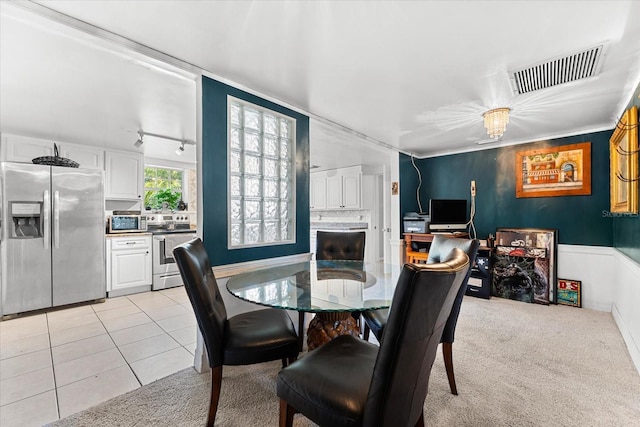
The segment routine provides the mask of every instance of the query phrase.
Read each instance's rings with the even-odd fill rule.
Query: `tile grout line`
[[[51,364],[53,379],[54,393],[56,402],[57,418],[59,421],[61,412],[60,411],[60,404],[58,394],[58,388],[57,384],[56,375],[55,364],[53,354],[53,348],[51,338],[49,323],[49,317],[48,313],[45,313],[46,322],[47,326],[47,333],[49,344],[49,351],[51,359]]]

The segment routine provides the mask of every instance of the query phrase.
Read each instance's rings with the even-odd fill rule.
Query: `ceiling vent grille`
[[[594,76],[599,72],[599,65],[603,49],[602,45],[577,53],[542,63],[538,65],[512,72],[512,81],[515,94],[522,94]]]

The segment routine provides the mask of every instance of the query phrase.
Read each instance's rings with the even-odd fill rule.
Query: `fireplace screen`
[[[492,295],[499,297],[532,303],[547,304],[556,302],[556,290],[555,286],[557,274],[557,230],[543,229],[532,229],[498,228],[496,235],[496,241],[495,260],[493,268]]]

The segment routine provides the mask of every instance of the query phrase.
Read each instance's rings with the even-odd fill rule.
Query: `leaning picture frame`
[[[638,144],[638,107],[634,105],[631,109],[627,109],[619,121],[610,139],[610,212],[638,214],[638,183],[639,179],[638,159],[639,155]]]
[[[577,307],[579,308],[582,307],[582,285],[581,281],[576,280],[564,279],[559,278],[557,286],[557,303],[563,305],[567,305]]]
[[[532,150],[516,152],[516,198],[522,198],[585,195],[591,195],[591,142],[584,142],[576,144],[548,147]]]

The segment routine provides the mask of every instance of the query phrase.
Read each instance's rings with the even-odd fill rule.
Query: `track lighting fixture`
[[[181,139],[163,135],[146,132],[139,130],[138,132],[139,138],[134,144],[135,147],[138,148],[144,143],[143,138],[145,135],[148,136],[164,139],[176,141],[180,143],[180,145],[175,151],[177,155],[181,155],[185,150],[185,145],[196,145],[196,142],[186,139]]]

